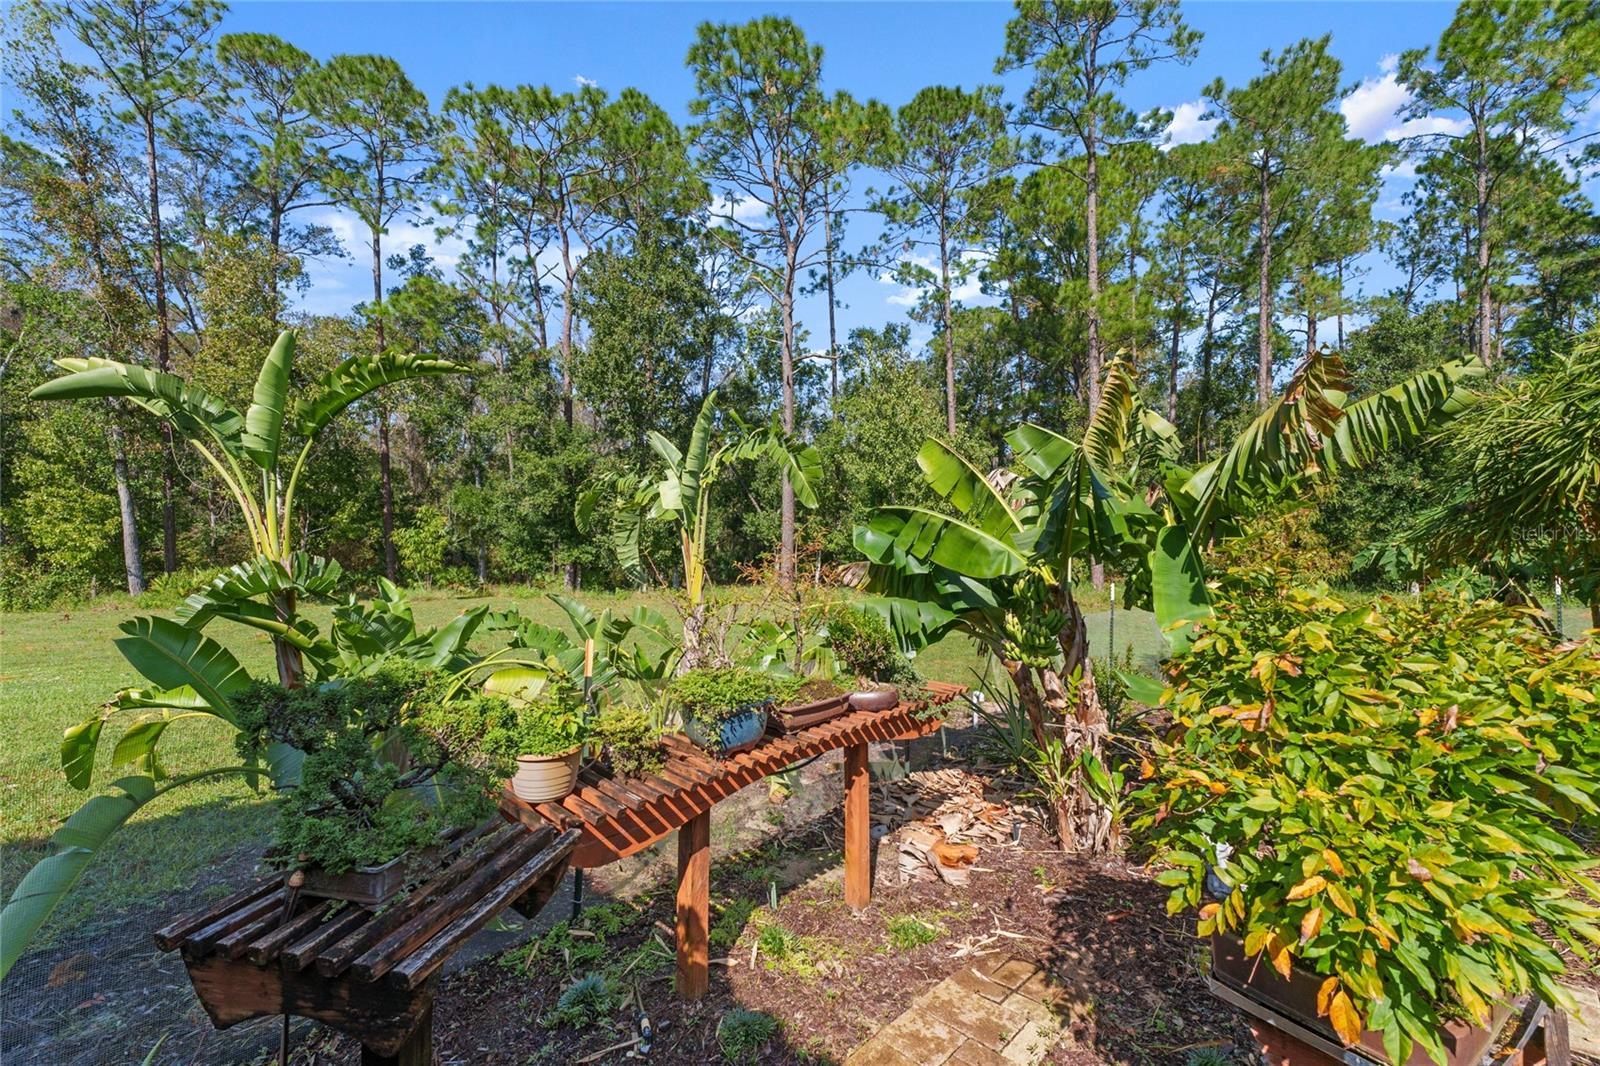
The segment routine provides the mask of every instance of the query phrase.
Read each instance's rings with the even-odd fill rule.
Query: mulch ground
[[[693,1006],[679,1004],[672,986],[672,884],[590,907],[576,924],[561,922],[532,942],[444,979],[435,1010],[435,1045],[439,1064],[651,1063],[697,1065],[736,1060],[718,1038],[718,1023],[736,1008],[767,1013],[778,1022],[771,1038],[741,1061],[756,1063],[836,1063],[934,983],[990,953],[1036,959],[1070,992],[1068,1034],[1048,1060],[1057,1063],[1180,1063],[1199,1046],[1229,1052],[1246,1037],[1237,1016],[1206,993],[1194,961],[1200,946],[1186,920],[1165,915],[1165,892],[1139,869],[1117,861],[1064,857],[1034,822],[1025,820],[1019,845],[983,848],[967,885],[955,887],[936,880],[900,884],[892,846],[881,849],[873,905],[858,916],[843,904],[840,870],[843,827],[837,810],[792,827],[758,849],[713,859],[713,963],[709,995]],[[562,994],[585,974],[604,974],[612,999],[589,1017],[559,1011]],[[297,1063],[357,1063],[360,1049],[326,1030],[296,1051]],[[646,1055],[638,1042],[642,1016],[654,1034]],[[774,882],[779,905],[769,906]]]

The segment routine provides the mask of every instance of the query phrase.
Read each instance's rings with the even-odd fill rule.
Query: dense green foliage
[[[1150,755],[1136,828],[1171,868],[1158,877],[1173,888],[1169,910],[1200,909],[1200,934],[1226,930],[1242,937],[1247,951],[1286,974],[1292,965],[1324,977],[1318,1007],[1348,1042],[1366,1027],[1381,1031],[1390,1061],[1404,1063],[1415,1040],[1442,1064],[1439,1022],[1465,1014],[1482,1021],[1493,1003],[1531,990],[1558,1007],[1570,1001],[1556,981],[1565,964],[1544,940],[1541,928],[1582,959],[1600,939],[1600,886],[1588,875],[1595,863],[1568,833],[1576,821],[1592,828],[1600,814],[1600,720],[1595,711],[1600,662],[1593,644],[1557,644],[1531,612],[1439,592],[1417,599],[1385,597],[1353,607],[1322,592],[1283,588],[1254,577],[1234,585],[1190,647],[1172,663],[1164,703],[1175,724]],[[1225,899],[1206,903],[1208,867],[1231,889]]]
[[[744,667],[732,666],[704,668],[688,671],[673,679],[667,689],[667,696],[686,714],[709,727],[752,707],[786,699],[799,688],[799,679],[777,677]]]
[[[645,776],[659,771],[665,762],[665,754],[660,743],[660,732],[653,724],[648,714],[640,709],[622,704],[614,704],[598,714],[589,727],[589,740],[604,752],[614,771],[622,776]]]
[[[849,530],[882,504],[933,502],[912,465],[919,441],[937,433],[985,469],[1008,457],[1005,430],[1024,420],[1073,437],[1096,402],[1104,367],[1122,352],[1139,393],[1180,430],[1197,466],[1212,458],[1304,354],[1331,342],[1366,388],[1467,350],[1498,372],[1518,373],[1564,354],[1596,320],[1592,150],[1582,111],[1600,65],[1583,3],[1526,11],[1469,1],[1433,46],[1407,49],[1396,72],[1408,134],[1351,128],[1341,112],[1350,78],[1327,39],[1286,42],[1236,82],[1206,86],[1212,136],[1159,152],[1163,115],[1139,116],[1127,102],[1152,66],[1207,62],[1207,49],[1175,3],[1022,3],[989,47],[1016,87],[930,85],[894,108],[829,86],[825,51],[784,17],[703,26],[685,46],[695,89],[687,128],[637,90],[459,85],[430,101],[392,57],[312,55],[269,34],[232,32],[222,4],[189,2],[146,18],[135,0],[83,5],[26,0],[7,27],[14,124],[4,147],[4,408],[0,465],[4,604],[16,608],[166,582],[247,556],[252,525],[203,455],[176,442],[152,411],[107,394],[67,409],[27,400],[59,359],[106,359],[181,377],[245,419],[256,401],[258,360],[285,325],[297,329],[299,357],[279,384],[294,392],[339,369],[415,354],[475,371],[362,399],[348,420],[325,427],[299,482],[297,527],[278,536],[287,552],[314,530],[321,553],[364,581],[629,583],[638,577],[607,535],[580,534],[571,503],[582,485],[649,467],[649,433],[680,443],[712,390],[729,414],[815,444],[824,482],[815,514],[796,510],[780,465],[758,461],[728,472],[712,490],[709,577],[725,583],[756,559],[851,561]],[[1430,454],[1416,452],[1315,505],[1338,566],[1369,582],[1395,572],[1354,561],[1415,492]],[[899,283],[917,343],[902,320],[844,335],[801,297],[810,291],[838,304],[837,282],[857,268]],[[372,288],[343,315],[295,311],[313,260],[343,251],[371,264]],[[393,230],[426,217],[464,247],[449,265],[394,242]],[[671,555],[670,529],[645,531],[647,557]],[[325,222],[330,202],[351,225],[343,243]],[[1396,278],[1379,294],[1362,277]],[[663,564],[651,581],[684,581]]]

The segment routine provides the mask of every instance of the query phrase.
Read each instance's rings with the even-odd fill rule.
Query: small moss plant
[[[716,1033],[723,1059],[728,1063],[741,1064],[756,1062],[777,1031],[778,1024],[775,1018],[768,1014],[743,1008],[736,1008],[727,1012],[719,1021]]]

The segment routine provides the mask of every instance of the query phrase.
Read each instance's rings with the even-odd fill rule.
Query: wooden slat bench
[[[155,932],[156,946],[165,951],[180,950],[198,997],[219,1030],[252,1018],[281,1014],[300,1015],[328,1024],[361,1041],[364,1065],[427,1066],[432,1060],[432,1002],[439,971],[451,955],[509,905],[531,916],[553,896],[582,837],[578,830],[543,825],[532,829],[493,820],[453,841],[436,874],[378,908],[300,896],[287,888],[282,876],[267,879],[202,910],[177,919]]]
[[[576,790],[559,803],[528,804],[506,789],[501,798],[502,815],[532,829],[552,826],[581,835],[570,862],[579,870],[602,866],[634,854],[676,832],[678,836],[677,947],[677,989],[686,1000],[698,999],[708,987],[710,813],[715,804],[760,779],[827,752],[844,749],[845,900],[852,908],[863,908],[871,901],[871,854],[868,746],[871,742],[911,739],[931,734],[943,724],[941,715],[924,716],[925,704],[904,702],[886,711],[852,712],[784,736],[770,736],[754,749],[719,761],[676,733],[666,736],[667,761],[661,772],[644,778],[610,777],[594,766],[583,768]],[[942,705],[966,691],[962,686],[930,682],[928,703]]]

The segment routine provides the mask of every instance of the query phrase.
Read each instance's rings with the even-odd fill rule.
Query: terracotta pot
[[[511,781],[512,789],[517,798],[530,803],[551,802],[560,800],[570,793],[574,787],[581,757],[581,744],[567,752],[550,756],[517,755],[517,770]]]
[[[770,703],[763,702],[742,707],[734,714],[710,726],[690,713],[685,716],[684,731],[697,745],[711,752],[725,756],[748,750],[760,743],[764,736]]]
[[[897,689],[890,687],[855,692],[850,695],[849,702],[851,709],[858,711],[882,711],[891,709],[899,703],[899,695]]]
[[[1343,1043],[1325,1019],[1317,1016],[1316,995],[1324,978],[1293,968],[1286,980],[1266,960],[1246,955],[1241,937],[1224,933],[1212,936],[1212,978],[1244,994],[1265,1010],[1273,1011],[1338,1045]],[[1513,1010],[1509,1003],[1496,1003],[1489,1027],[1479,1026],[1469,1021],[1449,1021],[1438,1032],[1447,1057],[1445,1066],[1476,1066],[1492,1047]],[[1363,1057],[1378,1062],[1388,1062],[1379,1031],[1364,1030],[1356,1050]],[[1406,1063],[1397,1066],[1431,1066],[1432,1060],[1418,1043]]]

